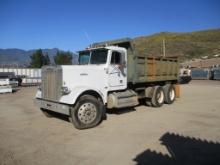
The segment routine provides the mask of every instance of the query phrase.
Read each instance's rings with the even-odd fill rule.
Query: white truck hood
[[[62,66],[63,78],[63,85],[68,87],[73,88],[79,86],[90,86],[95,87],[100,89],[105,88],[103,87],[107,85],[107,74],[105,69],[105,65],[75,65],[77,66],[72,65],[70,66]]]

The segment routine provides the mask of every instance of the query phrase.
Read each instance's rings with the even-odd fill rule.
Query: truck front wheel
[[[74,107],[71,108],[71,118],[74,126],[78,129],[85,129],[94,127],[101,122],[102,118],[102,114],[103,112],[104,106],[101,101],[100,101],[96,98],[93,96],[89,95],[85,95],[81,97]]]

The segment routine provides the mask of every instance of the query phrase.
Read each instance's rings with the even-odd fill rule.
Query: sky
[[[27,50],[41,48],[58,48],[64,50],[76,51],[83,49],[92,43],[96,42],[127,37],[133,38],[135,37],[149,35],[160,32],[187,32],[210,29],[220,28],[220,0],[120,0],[35,0],[0,0],[0,48],[17,48]]]

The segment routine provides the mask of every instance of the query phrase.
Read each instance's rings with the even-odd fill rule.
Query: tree
[[[44,59],[43,54],[41,49],[36,50],[33,54],[33,55],[30,56],[31,60],[30,65],[30,67],[37,68],[41,68],[43,64],[42,61],[43,63],[43,57]]]
[[[33,54],[33,55],[30,56],[31,60],[30,65],[30,67],[35,68],[40,68],[44,65],[46,65],[50,64],[50,60],[48,54],[48,52],[45,56],[43,53],[41,49],[37,49]]]
[[[50,63],[50,59],[48,54],[47,52],[44,56],[43,65],[49,65]]]
[[[55,64],[60,65],[71,65],[72,63],[72,53],[68,51],[67,52],[63,51],[58,51],[56,55],[54,56],[54,60]]]

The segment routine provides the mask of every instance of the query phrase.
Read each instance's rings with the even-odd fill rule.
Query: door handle
[[[89,74],[85,73],[80,73],[80,76],[87,76]]]

